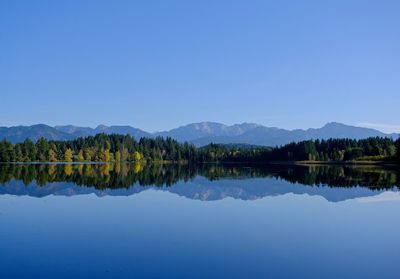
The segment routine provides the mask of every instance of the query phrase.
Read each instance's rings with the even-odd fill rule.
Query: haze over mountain
[[[95,128],[74,126],[73,125],[59,126],[52,127],[47,125],[41,124],[29,126],[0,127],[0,139],[6,139],[13,143],[17,142],[21,142],[28,138],[35,141],[42,137],[51,140],[71,140],[79,137],[90,136],[100,133],[113,134],[126,134],[130,135],[136,139],[143,137],[155,137],[160,136],[173,138],[181,142],[186,141],[190,142],[198,146],[206,145],[210,143],[232,144],[245,144],[269,146],[275,146],[303,140],[314,139],[344,138],[361,139],[371,137],[385,137],[398,138],[399,134],[386,134],[374,129],[351,126],[334,122],[329,123],[322,127],[317,129],[312,128],[305,130],[300,129],[292,130],[288,130],[272,127],[268,127],[252,123],[235,124],[230,126],[214,122],[203,122],[190,124],[167,131],[151,133],[129,126],[110,126],[100,125]]]

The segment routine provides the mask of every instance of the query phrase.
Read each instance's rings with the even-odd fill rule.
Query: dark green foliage
[[[21,144],[22,154],[22,161],[27,162],[29,162],[36,161],[36,157],[37,151],[36,147],[31,140],[27,139]],[[19,144],[18,144],[16,145],[21,145]]]
[[[370,138],[361,140],[345,139],[333,139],[325,140],[307,141],[296,143],[292,143],[272,150],[272,152],[263,154],[263,161],[301,161],[305,160],[318,161],[340,161],[355,160],[364,158],[389,159],[395,155],[396,148],[392,139],[386,138]]]
[[[396,151],[395,143],[391,139],[385,138],[369,138],[363,140],[341,139],[335,139],[310,141],[305,141],[296,143],[292,143],[276,148],[269,148],[255,147],[251,149],[232,148],[222,145],[211,144],[199,150],[199,160],[204,161],[257,162],[286,161],[340,161],[363,160],[383,160],[392,159]]]
[[[268,147],[259,147],[255,146],[251,148],[246,147],[248,146],[243,147],[236,145],[209,144],[209,145],[203,147],[198,150],[198,160],[202,162],[215,162],[219,161],[240,162],[256,162],[262,160],[262,154],[269,153],[272,149]]]
[[[6,140],[3,140],[0,144],[0,161],[5,162],[14,162],[15,160],[15,154],[14,149],[12,144]]]
[[[354,160],[362,157],[364,153],[364,150],[361,148],[349,148],[345,150],[344,157],[345,160]]]
[[[396,155],[399,160],[399,140],[395,142],[388,138],[371,138],[360,140],[345,139],[311,140],[295,143],[291,143],[284,146],[274,148],[253,146],[211,144],[199,149],[188,143],[180,143],[170,138],[142,138],[138,141],[128,135],[113,135],[99,134],[95,136],[80,138],[70,141],[48,141],[42,137],[35,144],[29,140],[14,145],[4,139],[0,144],[0,162],[8,162],[65,161],[67,156],[69,161],[104,161],[108,162],[115,161],[116,154],[118,154],[118,161],[136,161],[140,160],[153,161],[166,161],[177,162],[181,161],[194,162],[260,162],[283,161],[338,161],[361,160],[393,160]]]

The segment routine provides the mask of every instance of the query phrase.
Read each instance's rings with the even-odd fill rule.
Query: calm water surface
[[[399,278],[400,238],[400,195],[398,191],[400,172],[394,168],[321,166],[258,166],[254,167],[207,165],[196,166],[84,165],[0,165],[0,278],[222,278]]]

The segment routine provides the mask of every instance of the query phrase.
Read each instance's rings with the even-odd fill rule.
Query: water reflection
[[[326,166],[280,166],[198,165],[59,165],[0,165],[0,260],[2,264],[0,278],[224,278],[398,278],[397,261],[400,249],[398,242],[400,224],[397,219],[400,208],[398,187],[399,171],[395,168]]]
[[[318,195],[330,201],[340,201],[353,198],[377,195],[386,190],[396,191],[400,183],[400,171],[396,168],[386,168],[374,166],[306,166],[292,165],[288,166],[276,165],[251,166],[206,164],[196,165],[174,164],[154,164],[150,165],[130,164],[5,164],[0,166],[0,194],[27,195],[40,197],[52,194],[59,195],[69,195],[93,193],[100,195],[131,195],[153,187],[193,199],[206,200],[218,200],[227,197],[238,199],[251,200],[273,195],[280,195],[288,193]]]

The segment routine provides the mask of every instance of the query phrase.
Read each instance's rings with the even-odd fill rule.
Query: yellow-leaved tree
[[[64,157],[64,161],[67,162],[72,162],[73,160],[73,154],[71,149],[69,148],[65,150]]]
[[[79,162],[83,162],[84,160],[83,150],[81,149],[78,154],[77,159]]]
[[[64,172],[66,176],[68,176],[72,175],[73,169],[71,164],[65,164],[64,167]]]
[[[133,161],[137,162],[142,160],[143,159],[143,155],[140,153],[141,152],[135,151],[133,155]]]

